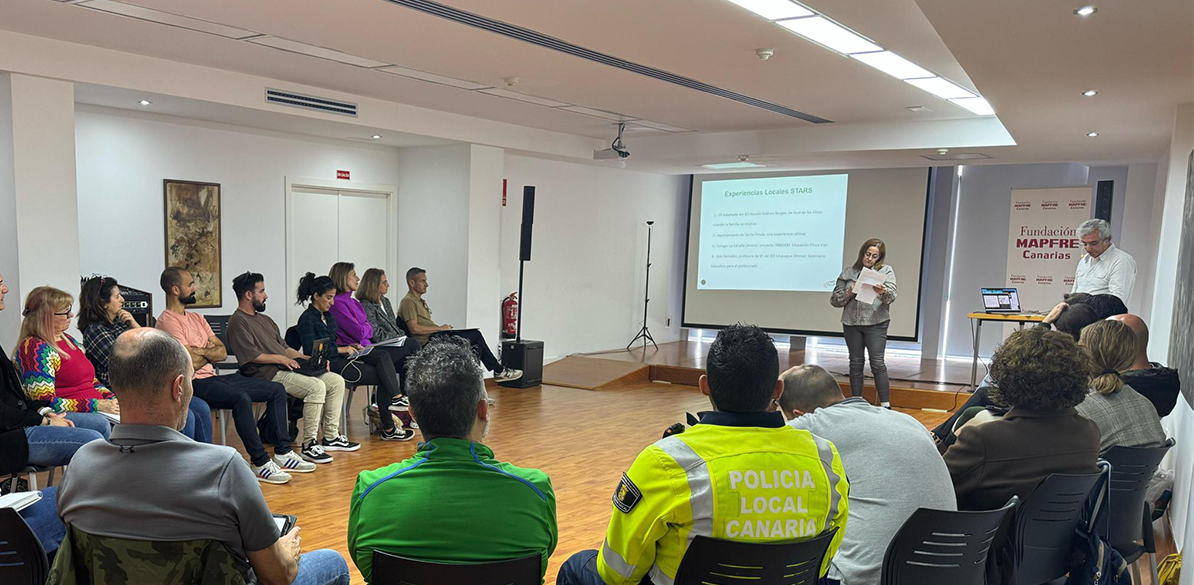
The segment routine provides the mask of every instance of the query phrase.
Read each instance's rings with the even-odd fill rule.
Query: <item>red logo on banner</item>
[[[1031,209],[1031,203],[1026,201],[1016,201],[1014,207],[1018,211],[1023,210],[1027,210]]]
[[[1010,275],[1009,280],[1012,284],[1024,284],[1026,281],[1026,276],[1024,275],[1012,274],[1014,275]]]
[[[1081,200],[1069,200],[1069,208],[1073,210],[1079,210],[1086,209],[1088,205],[1088,201],[1079,199]]]
[[[1072,286],[1073,285],[1075,281],[1075,277],[1073,276],[1066,276],[1063,280],[1064,284],[1068,286]]]
[[[1039,285],[1051,285],[1053,282],[1053,277],[1049,275],[1038,275],[1036,278],[1036,283]]]
[[[337,179],[350,180],[350,171],[346,170],[337,170],[336,175]]]
[[[1047,210],[1054,210],[1058,209],[1059,205],[1058,201],[1054,200],[1041,201],[1041,208]]]

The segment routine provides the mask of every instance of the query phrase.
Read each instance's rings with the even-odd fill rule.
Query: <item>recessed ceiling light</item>
[[[811,16],[813,12],[788,0],[728,0],[733,3],[770,20]]]
[[[944,155],[948,153],[950,149],[944,148],[942,148],[937,150],[938,154],[940,155]]]
[[[1088,5],[1074,10],[1074,14],[1085,17],[1093,14],[1097,12],[1097,7]]]
[[[1088,137],[1095,137],[1099,136],[1099,133],[1097,132],[1089,132],[1085,135]]]
[[[882,47],[875,44],[856,33],[821,16],[814,16],[805,18],[777,21],[778,24],[807,39],[844,54],[861,53],[883,51]]]
[[[138,101],[138,103],[143,106],[147,106],[152,104],[152,102],[148,100],[143,99]]]
[[[966,109],[977,115],[983,116],[994,115],[995,112],[986,99],[979,97],[972,98],[950,99],[949,101]]]
[[[852,55],[853,58],[873,67],[898,79],[922,78],[933,77],[933,73],[890,51],[865,53]]]
[[[701,165],[703,168],[707,168],[713,170],[738,169],[743,168],[762,167],[766,166],[746,161],[737,161],[739,162],[721,163]]]
[[[1084,91],[1082,95],[1086,97],[1093,97],[1098,94],[1097,90],[1091,89],[1089,90]]]
[[[371,138],[375,140],[379,140],[383,137],[380,135],[374,134]]]
[[[910,79],[904,81],[935,95],[943,99],[964,98],[971,98],[976,97],[975,94],[951,82],[939,77],[931,77],[933,78]]]
[[[920,105],[910,106],[906,107],[906,109],[912,112],[921,113],[931,112],[932,110],[924,106]]]

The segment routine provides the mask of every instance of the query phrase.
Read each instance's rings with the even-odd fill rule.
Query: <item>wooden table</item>
[[[974,350],[972,362],[972,371],[970,383],[970,392],[976,391],[976,379],[979,356],[979,348],[981,327],[984,322],[989,321],[1007,323],[1019,323],[1021,329],[1026,323],[1041,323],[1046,316],[1042,314],[1017,314],[973,312],[966,316],[975,322],[973,344]]]

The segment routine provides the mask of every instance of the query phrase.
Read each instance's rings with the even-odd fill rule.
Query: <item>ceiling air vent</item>
[[[266,102],[289,106],[354,117],[357,117],[357,104],[325,98],[306,95],[295,92],[266,88],[265,96]]]

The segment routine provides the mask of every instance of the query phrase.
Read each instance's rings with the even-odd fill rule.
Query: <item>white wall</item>
[[[13,164],[12,105],[11,80],[9,74],[0,73],[0,270],[10,291],[5,300],[7,310],[0,312],[0,346],[7,352],[13,351],[20,324],[23,299],[21,292],[17,240],[17,228],[14,169]]]
[[[467,271],[467,316],[462,326],[480,329],[491,346],[495,347],[499,340],[500,320],[500,299],[502,295],[500,283],[501,255],[500,243],[501,229],[501,197],[505,158],[504,150],[487,146],[471,145],[470,153],[468,232]]]
[[[658,343],[677,340],[681,301],[675,284],[684,255],[683,248],[689,177],[647,174],[610,168],[507,155],[505,161],[509,198],[501,218],[501,295],[517,290],[519,239],[523,186],[537,186],[532,258],[526,265],[523,306],[523,337],[545,341],[545,356],[559,356],[624,347],[641,327],[647,230],[646,220],[655,220],[652,244],[650,330]]]
[[[222,204],[222,308],[200,311],[215,314],[228,314],[237,306],[231,289],[232,278],[248,270],[264,273],[271,298],[266,313],[285,328],[286,305],[294,302],[295,283],[285,281],[285,252],[284,197],[286,176],[333,179],[337,169],[350,170],[354,182],[397,185],[397,150],[316,139],[188,120],[80,105],[76,115],[80,264],[82,274],[102,273],[116,277],[122,284],[154,293],[155,312],[164,310],[164,297],[158,285],[160,273],[164,268],[163,179],[177,179],[220,183]],[[71,289],[77,292],[77,276]]]
[[[1119,232],[1116,245],[1132,254],[1137,264],[1137,285],[1132,300],[1128,305],[1129,310],[1151,323],[1151,316],[1157,233],[1151,224],[1156,190],[1157,165],[1153,163],[1128,165],[1128,169],[1122,214],[1119,221]]]

